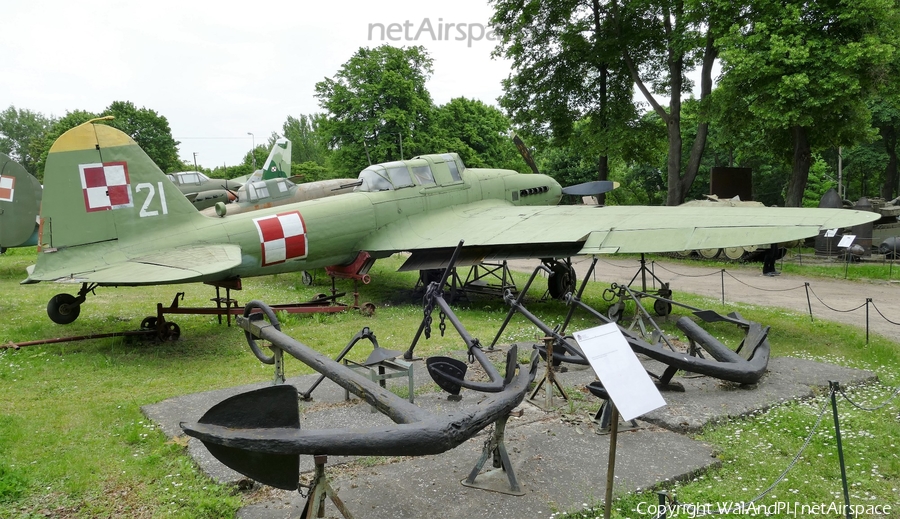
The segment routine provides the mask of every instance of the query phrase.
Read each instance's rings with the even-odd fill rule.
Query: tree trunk
[[[598,161],[598,175],[597,179],[601,181],[608,180],[609,173],[608,162],[608,155],[600,155]],[[597,196],[598,203],[601,205],[605,205],[606,194],[602,193]]]
[[[807,184],[809,171],[811,164],[811,151],[807,136],[807,129],[799,126],[795,126],[791,130],[794,144],[792,174],[788,186],[784,204],[788,207],[802,207],[803,194]]]
[[[897,142],[897,137],[896,132],[892,129],[882,129],[881,132],[889,159],[885,172],[884,178],[884,182],[881,188],[881,197],[888,201],[893,199],[898,188],[898,160],[896,148]]]
[[[717,54],[712,36],[708,31],[700,76],[701,85],[700,94],[701,112],[696,135],[691,149],[680,188],[680,199],[675,205],[683,203],[698,173],[704,151],[709,129],[709,122],[704,120],[706,116],[703,104],[711,92],[712,84],[711,74],[713,65]]]

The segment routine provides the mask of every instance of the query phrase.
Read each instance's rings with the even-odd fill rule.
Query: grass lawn
[[[271,368],[256,361],[239,329],[225,327],[209,316],[173,316],[181,328],[181,338],[173,343],[134,338],[113,338],[0,350],[0,517],[229,517],[258,494],[215,484],[197,470],[180,441],[171,442],[144,417],[138,408],[173,396],[271,379]],[[98,289],[83,306],[81,316],[70,326],[57,326],[46,317],[46,301],[59,292],[73,293],[77,287],[43,283],[21,287],[27,265],[35,262],[34,250],[13,249],[0,257],[0,343],[137,329],[143,318],[155,313],[155,302],[170,303],[176,292],[186,292],[179,306],[206,306],[214,293],[205,285]],[[767,412],[710,428],[698,438],[715,445],[723,467],[673,486],[681,503],[750,499],[777,477],[800,447],[824,402],[819,398],[807,402],[787,403]],[[810,321],[807,316],[747,305],[722,306],[718,301],[678,296],[689,304],[724,311],[738,310],[747,317],[771,326],[772,355],[802,356],[876,371],[883,384],[852,390],[849,396],[872,405],[888,397],[892,387],[900,385],[900,346],[878,336],[866,345],[863,329]],[[367,318],[355,312],[283,316],[283,331],[333,358],[362,327],[371,327],[383,347],[403,350],[409,345],[422,317],[421,296],[412,291],[417,275],[395,272],[399,259],[378,262],[372,270],[373,283],[360,287],[360,301],[376,303],[376,316]],[[893,503],[900,512],[896,402],[876,412],[853,411],[844,400],[840,405],[854,503]],[[778,499],[835,500],[840,488],[829,413],[789,477],[777,487]],[[304,287],[298,273],[244,280],[244,290],[234,294],[242,304],[252,298],[272,304],[306,300],[328,288],[320,271],[317,286]],[[506,315],[507,307],[499,300],[478,297],[456,311],[472,335],[489,344]],[[462,342],[454,333],[436,334],[416,347],[423,356],[460,348]],[[517,316],[501,338],[504,343],[533,339],[541,335],[535,327]],[[562,303],[550,302],[530,304],[550,326],[561,323],[566,313]],[[655,494],[629,494],[616,502],[619,517],[638,517],[632,511],[641,500],[656,503]],[[591,285],[584,299],[603,311],[608,304],[601,297],[604,285]],[[311,370],[290,357],[285,364],[289,377]],[[712,333],[727,340],[736,335],[733,329],[720,325]],[[570,325],[570,331],[598,324],[582,316]],[[569,518],[596,517],[596,511],[571,511]],[[515,277],[521,287],[525,274]],[[350,290],[346,280],[338,288]]]

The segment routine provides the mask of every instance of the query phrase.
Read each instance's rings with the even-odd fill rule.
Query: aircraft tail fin
[[[41,232],[39,246],[45,250],[145,236],[181,220],[203,217],[142,149],[126,134],[95,119],[71,129],[58,138],[49,151],[44,174],[44,198],[41,214]]]
[[[0,249],[30,245],[34,245],[32,239],[34,234],[42,196],[41,186],[37,179],[25,170],[25,168],[4,154],[0,152]]]
[[[291,142],[285,138],[278,138],[275,142],[263,168],[262,178],[257,180],[266,180],[274,178],[287,178],[291,176]]]

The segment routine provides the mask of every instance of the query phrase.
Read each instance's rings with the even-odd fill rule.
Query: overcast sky
[[[201,166],[237,165],[254,142],[264,143],[272,132],[280,132],[286,117],[322,111],[314,95],[314,83],[334,75],[359,47],[374,47],[384,43],[425,46],[434,61],[434,73],[427,86],[436,105],[461,96],[494,104],[501,93],[500,81],[511,72],[508,62],[490,58],[496,42],[482,36],[492,12],[486,0],[426,1],[327,1],[267,0],[240,2],[221,1],[1,0],[0,5],[0,62],[3,68],[0,84],[0,110],[11,105],[59,117],[77,109],[99,112],[113,101],[132,101],[136,106],[151,108],[167,118],[183,159],[192,163],[194,151]],[[391,33],[383,30],[370,24],[398,24]]]

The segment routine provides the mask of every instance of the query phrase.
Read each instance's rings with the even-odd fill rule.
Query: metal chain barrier
[[[840,310],[832,307],[827,304],[810,288],[810,291],[816,298],[821,304],[830,310],[840,313],[847,313],[852,312],[864,307],[867,303],[863,303],[858,306],[848,310]]]
[[[753,505],[768,494],[782,481],[783,481],[789,472],[796,464],[799,460],[802,454],[808,446],[819,427],[828,408],[830,399],[834,393],[834,389],[832,388],[819,413],[815,424],[809,433],[800,449],[792,459],[788,465],[773,482],[772,484],[748,502],[743,502],[732,505],[729,509],[714,512],[705,512],[699,511],[696,517],[714,516],[733,513],[736,510],[742,510]],[[700,508],[710,510],[713,508],[704,506]],[[677,498],[675,502],[677,505]]]
[[[875,304],[873,300],[871,303],[872,306],[881,317],[887,322],[891,324],[900,326],[900,322],[896,322],[891,320],[887,318]]]
[[[724,269],[715,271],[707,274],[698,274],[694,275],[686,274],[679,273],[667,268],[660,264],[656,262],[651,262],[655,269],[657,266],[661,269],[673,274],[689,278],[694,278],[705,277],[714,275],[719,274],[724,271]]]
[[[858,409],[865,411],[876,411],[881,409],[885,407],[893,401],[900,393],[900,387],[896,388],[889,397],[888,397],[886,401],[879,405],[871,408],[863,406],[853,401],[844,391],[843,387],[839,387],[839,391],[842,397],[850,403],[850,404]]]
[[[743,285],[756,290],[767,292],[783,292],[805,288],[806,284],[795,287],[780,289],[770,289],[754,286],[742,281],[736,277],[726,270],[722,271],[732,279]]]

